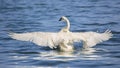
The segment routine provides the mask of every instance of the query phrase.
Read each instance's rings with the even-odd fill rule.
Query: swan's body
[[[54,33],[50,32],[39,32],[23,33],[19,33],[21,34],[15,33],[10,33],[10,35],[8,35],[14,39],[24,41],[29,41],[41,46],[49,46],[50,48],[54,48],[59,47],[61,51],[73,51],[74,49],[73,45],[71,45],[75,42],[78,42],[83,41],[83,47],[86,48],[92,47],[96,45],[96,44],[101,42],[104,41],[105,41],[112,37],[112,33],[109,31],[105,31],[104,33],[88,32],[71,32],[69,31],[70,25],[70,24],[69,20],[65,17],[64,16],[60,19],[62,20],[66,22],[67,22],[67,26],[60,30],[62,31]]]

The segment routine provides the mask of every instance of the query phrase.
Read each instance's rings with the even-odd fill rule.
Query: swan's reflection
[[[74,57],[73,52],[64,52],[54,51],[51,51],[47,52],[43,52],[42,51],[41,56],[48,56],[61,57]]]
[[[80,59],[85,60],[83,59],[88,60],[95,60],[101,58],[101,56],[100,55],[96,55],[95,52],[98,50],[94,48],[90,48],[88,49],[83,49],[77,50],[73,52],[62,52],[53,50],[49,51],[45,52],[47,51],[43,52],[42,52],[38,55],[40,56],[33,59],[38,59],[39,60],[43,58],[45,59],[43,60],[55,60],[66,61],[79,59],[78,60]]]
[[[43,52],[42,52],[38,55],[40,56],[33,59],[41,60],[39,59],[50,60],[55,60],[58,61],[56,60],[63,61],[74,60],[75,58],[76,56],[77,58],[76,54],[75,56],[73,52],[63,52],[52,50],[54,51],[45,52],[47,51]]]
[[[102,58],[100,54],[99,56],[97,52],[99,50],[95,48],[90,48],[88,49],[82,49],[76,50],[73,52],[62,52],[54,50],[44,51],[42,51],[37,54],[34,54],[36,55],[32,54],[32,56],[35,55],[33,56],[35,57],[31,57],[29,54],[29,57],[27,53],[25,56],[13,56],[14,59],[18,59],[21,60],[26,59],[41,60],[51,60],[55,61],[53,60],[58,61],[63,61],[78,60],[98,60]]]

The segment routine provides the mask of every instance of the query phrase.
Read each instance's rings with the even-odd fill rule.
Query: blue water
[[[73,67],[84,68],[120,68],[120,0],[0,0],[0,68],[29,68],[50,67],[64,67],[69,68]],[[81,49],[81,43],[75,43],[75,47],[77,48],[74,53],[63,52],[59,52],[55,50],[52,50],[48,47],[42,47],[38,46],[35,44],[28,42],[19,41],[12,39],[8,36],[8,32],[15,32],[19,33],[28,32],[34,32],[38,31],[47,32],[58,32],[61,28],[65,26],[66,24],[58,21],[61,16],[66,16],[70,19],[71,25],[71,31],[76,32],[94,31],[103,32],[108,29],[110,29],[114,35],[111,39],[102,43],[101,43],[87,51]]]

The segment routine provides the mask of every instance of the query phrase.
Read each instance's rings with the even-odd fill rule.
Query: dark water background
[[[69,67],[90,68],[120,68],[120,0],[0,0],[0,68],[29,68],[50,67],[65,67],[69,68]],[[76,32],[95,31],[102,32],[106,30],[106,29],[110,29],[114,35],[110,40],[99,44],[93,48],[87,51],[81,50],[81,46],[80,43],[74,45],[78,49],[76,49],[75,53],[58,52],[54,50],[52,50],[47,47],[41,47],[29,42],[25,42],[14,40],[9,37],[7,33],[10,31],[19,33],[28,32],[42,31],[43,32],[58,32],[64,25],[65,27],[65,23],[61,23],[58,21],[61,16],[66,16],[70,19],[71,25],[71,31]]]

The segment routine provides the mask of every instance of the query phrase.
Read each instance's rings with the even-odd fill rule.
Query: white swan
[[[101,42],[104,41],[105,41],[111,38],[112,36],[112,35],[111,31],[107,30],[103,33],[89,32],[71,32],[69,31],[70,25],[70,23],[68,19],[64,16],[63,16],[59,19],[66,22],[67,24],[67,26],[60,30],[62,31],[58,32],[54,33],[56,32],[38,32],[22,33],[10,33],[9,36],[14,39],[24,41],[29,41],[41,46],[49,46],[50,48],[54,48],[59,47],[61,51],[73,51],[74,49],[73,45],[71,45],[75,42],[78,42],[83,41],[83,47],[86,48],[92,47],[96,45],[96,44]]]

